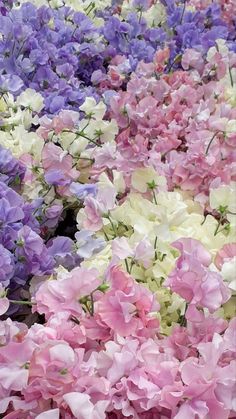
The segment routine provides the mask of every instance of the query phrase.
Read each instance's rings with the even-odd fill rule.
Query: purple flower
[[[52,99],[49,110],[50,110],[51,113],[55,113],[59,111],[64,108],[66,100],[66,98],[58,95],[59,96],[56,96]]]
[[[50,274],[54,266],[54,262],[52,258],[48,253],[47,249],[41,237],[36,233],[28,226],[24,226],[18,231],[16,245],[15,254],[18,259],[22,264],[25,270],[25,275],[33,274],[36,275]]]
[[[25,172],[25,167],[18,160],[14,158],[9,150],[5,149],[0,145],[0,182],[2,178],[4,182],[11,183],[11,187],[13,185],[17,187],[20,184]]]
[[[80,259],[76,254],[73,240],[68,237],[61,236],[50,240],[47,244],[48,255],[49,254],[56,261],[57,265],[61,265],[67,268],[67,269],[71,269],[77,265],[79,263]]]
[[[24,84],[22,80],[19,76],[15,75],[8,74],[4,75],[0,75],[0,91],[3,92],[17,93],[20,91]]]
[[[64,174],[61,170],[56,170],[50,170],[46,173],[44,177],[46,182],[50,185],[54,185],[56,186],[60,185],[62,186],[67,184],[71,182],[70,181],[68,178],[66,178]]]
[[[10,280],[12,277],[14,273],[14,266],[13,257],[11,253],[0,244],[0,284],[1,282],[4,286],[5,287],[9,285]]]
[[[9,202],[6,198],[1,198],[0,201],[0,225],[2,224],[13,223],[23,219],[24,215],[24,213],[22,209],[16,206],[11,206]]]
[[[98,252],[102,250],[105,246],[105,242],[103,239],[99,238],[94,238],[93,236],[93,232],[87,230],[83,230],[81,231],[76,233],[75,236],[77,243],[76,242],[77,248],[77,253],[80,257],[85,259],[89,258],[93,255],[95,251]]]
[[[142,10],[144,11],[148,9],[150,4],[150,1],[148,0],[133,0],[132,6],[135,8],[139,9],[137,10]]]
[[[72,182],[70,186],[70,191],[77,196],[77,198],[81,199],[85,199],[88,195],[96,196],[97,190],[97,186],[94,184],[82,184],[74,182]]]
[[[16,252],[17,256],[26,257],[24,258],[28,259],[32,258],[34,255],[38,255],[38,256],[42,253],[43,249],[43,242],[42,238],[29,227],[28,226],[24,226],[18,231],[17,250]]]
[[[56,204],[49,207],[47,207],[45,211],[45,215],[46,219],[45,224],[46,225],[50,228],[52,228],[56,226],[57,225],[63,210],[63,205],[61,204]]]

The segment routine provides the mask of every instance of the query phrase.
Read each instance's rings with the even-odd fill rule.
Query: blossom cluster
[[[0,417],[7,419],[164,419],[232,419],[236,417],[236,322],[235,318],[236,282],[236,5],[234,0],[60,0],[0,0]]]

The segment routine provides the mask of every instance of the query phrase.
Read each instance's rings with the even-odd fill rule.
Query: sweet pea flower
[[[9,284],[10,280],[14,274],[14,262],[13,255],[6,249],[0,243],[0,283],[5,285],[6,286]]]
[[[39,414],[40,415],[37,415],[35,419],[59,419],[60,413],[59,409],[51,409],[53,410],[49,410]]]
[[[181,255],[177,260],[175,269],[171,273],[165,282],[165,286],[169,286],[174,291],[192,305],[208,308],[211,313],[215,311],[230,298],[230,290],[225,284],[220,274],[210,271],[208,267],[210,263],[210,255],[201,244],[200,242],[192,239],[181,239],[171,244],[174,247],[181,250]]]
[[[101,100],[97,105],[96,100],[92,97],[87,97],[84,102],[83,105],[81,105],[79,109],[85,113],[87,117],[91,117],[97,120],[99,120],[103,119],[104,116],[106,111],[106,107],[104,103]]]
[[[0,75],[0,91],[4,92],[8,92],[15,93],[19,92],[23,85],[24,84],[22,79],[16,75],[13,75],[8,74],[4,75]]]
[[[145,288],[140,285],[134,283],[132,277],[122,271],[119,267],[115,266],[110,271],[110,278],[112,287],[110,291],[106,292],[103,297],[95,305],[101,319],[104,323],[121,336],[126,336],[138,333],[139,329],[148,324],[148,314],[152,311],[157,311],[159,307],[154,298]]]
[[[2,285],[1,283],[0,285],[0,316],[4,314],[8,309],[9,308],[9,304],[10,304],[6,296],[6,294],[5,290]]]
[[[43,167],[45,171],[46,179],[48,175],[48,181],[54,183],[55,181],[57,185],[58,180],[57,179],[61,180],[62,184],[69,183],[79,177],[79,173],[76,169],[72,167],[73,163],[72,157],[68,153],[63,151],[60,147],[55,145],[52,143],[47,143],[44,147],[42,153],[42,161]]]
[[[97,192],[97,186],[93,184],[81,184],[73,182],[72,182],[70,186],[70,191],[74,194],[75,194],[77,198],[82,199],[84,199],[86,196],[91,195],[95,197]]]
[[[75,234],[77,251],[76,249],[76,251],[77,255],[81,257],[86,259],[91,257],[94,253],[95,251],[98,252],[104,248],[105,247],[105,243],[103,239],[101,238],[97,238],[93,237],[93,232],[92,232],[88,230],[83,230],[81,231],[80,231]]]
[[[220,269],[222,277],[227,282],[230,289],[235,293],[236,293],[236,277],[235,273],[236,267],[236,243],[231,243],[223,246],[223,248],[219,250],[217,254],[214,262],[218,269]]]
[[[105,419],[106,415],[105,414],[106,407],[108,406],[109,402],[105,400],[98,401],[97,403],[93,404],[89,395],[84,393],[73,392],[65,394],[63,398],[70,408],[75,418],[80,419]]]
[[[17,104],[26,108],[30,108],[32,111],[39,112],[43,109],[44,105],[44,101],[43,98],[40,93],[38,93],[32,89],[29,88],[25,90],[17,97],[17,101],[16,102]]]
[[[71,272],[66,274],[59,280],[49,280],[42,284],[36,293],[35,298],[37,306],[37,311],[40,313],[45,313],[46,317],[48,318],[59,311],[63,311],[68,312],[75,316],[77,315],[82,316],[82,308],[79,302],[80,298],[87,296],[94,291],[101,283],[96,269],[87,269],[80,267],[71,270]]]

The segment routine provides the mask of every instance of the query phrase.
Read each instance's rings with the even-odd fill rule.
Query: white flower
[[[107,244],[107,246],[100,252],[80,264],[82,265],[80,266],[85,267],[90,269],[92,268],[96,268],[102,276],[105,272],[108,266],[112,256],[112,253],[111,244]]]
[[[161,3],[157,2],[145,12],[144,11],[143,15],[149,27],[150,26],[157,26],[164,23],[166,18],[166,13],[165,8]]]
[[[80,110],[84,112],[89,117],[91,117],[95,119],[101,119],[104,117],[106,110],[106,105],[101,101],[97,104],[94,98],[92,97],[87,97],[84,103],[80,106]]]
[[[111,121],[99,121],[97,122],[96,131],[96,135],[98,135],[101,141],[104,142],[104,143],[113,141],[118,133],[119,130],[116,122],[113,118]]]
[[[210,190],[210,205],[212,209],[216,209],[218,210],[221,208],[225,208],[227,213],[227,211],[229,211],[235,213],[236,213],[236,182],[232,182],[228,185],[223,185],[218,188]]]
[[[76,156],[80,154],[83,150],[84,151],[87,146],[89,142],[88,140],[82,137],[80,137],[73,141],[68,150],[69,150],[69,152],[72,156]]]
[[[222,266],[221,273],[225,281],[227,281],[230,289],[236,292],[236,255],[234,258],[229,261],[226,261]]]
[[[17,97],[16,104],[19,106],[23,106],[24,108],[28,108],[33,111],[35,112],[39,112],[43,109],[44,105],[44,100],[41,94],[36,92],[35,90],[28,88]]]
[[[96,142],[99,138],[104,143],[113,141],[118,133],[118,127],[116,121],[112,119],[111,121],[107,121],[91,119],[88,126],[83,127],[84,125],[84,120],[82,124],[80,122],[80,129],[82,128],[83,133],[90,139]]]
[[[123,175],[122,173],[115,170],[113,170],[113,183],[116,189],[117,193],[123,193],[125,190],[126,186]]]
[[[132,173],[131,180],[131,184],[133,188],[142,193],[144,193],[149,189],[148,184],[149,183],[154,182],[157,186],[166,184],[166,181],[164,177],[160,176],[159,177],[156,171],[155,171],[153,167],[149,167],[145,168],[141,168],[137,169]]]

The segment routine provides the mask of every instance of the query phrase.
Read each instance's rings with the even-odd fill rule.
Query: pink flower
[[[91,400],[89,395],[85,393],[73,392],[64,395],[63,398],[70,408],[75,418],[80,419],[105,419],[106,415],[105,414],[106,407],[107,407],[109,402],[105,400],[101,400],[94,404],[89,400]]]
[[[85,219],[83,223],[84,228],[89,230],[96,231],[100,230],[102,228],[103,224],[102,218],[103,214],[107,214],[109,210],[113,209],[115,204],[116,192],[115,188],[111,187],[105,187],[100,189],[99,189],[97,194],[96,199],[91,196],[87,196],[84,201],[85,211]]]
[[[227,261],[231,260],[232,259],[236,256],[236,243],[232,243],[228,244],[225,244],[218,252],[215,259],[215,264],[219,270],[220,269],[221,269],[223,264]]]
[[[96,312],[98,312],[101,320],[117,333],[123,336],[131,335],[136,333],[148,324],[148,313],[158,310],[158,305],[155,301],[155,298],[148,290],[134,282],[131,276],[124,272],[118,267],[113,267],[110,272],[111,288],[96,304]]]
[[[4,288],[3,287],[1,283],[0,285],[0,316],[4,314],[8,309],[9,307],[9,301],[7,297],[6,298],[6,293]]]
[[[64,279],[58,280],[48,280],[42,284],[36,293],[35,298],[37,306],[37,312],[45,314],[48,319],[53,314],[64,311],[68,312],[75,316],[82,314],[82,308],[79,302],[79,299],[90,294],[93,291],[101,284],[101,280],[98,277],[98,272],[94,269],[87,269],[78,267],[73,269],[70,273],[66,274]]]
[[[231,294],[229,289],[225,284],[220,274],[211,271],[207,268],[211,260],[210,255],[201,244],[201,243],[196,240],[190,239],[180,239],[171,245],[181,251],[181,256],[177,259],[176,266],[165,282],[165,286],[169,286],[173,291],[177,293],[189,303],[208,308],[210,312],[214,312],[224,303],[229,299]]]
[[[102,221],[102,212],[99,203],[96,199],[91,196],[87,196],[84,201],[85,211],[86,217],[83,223],[84,228],[93,231],[97,231],[101,229],[103,224]]]
[[[75,126],[79,119],[79,114],[80,113],[69,110],[62,110],[61,112],[52,119],[48,118],[45,114],[40,120],[40,126],[38,130],[37,131],[38,135],[40,136],[46,140],[48,137],[49,133],[54,131],[57,134],[61,133],[64,130],[72,130]]]
[[[60,147],[51,142],[44,145],[42,153],[42,163],[46,176],[55,173],[60,173],[63,178],[69,183],[73,180],[75,180],[79,177],[79,173],[76,169],[72,167],[73,165],[73,160],[71,156],[67,152],[63,151]]]
[[[27,326],[23,323],[18,322],[14,321],[14,322],[9,318],[5,319],[7,320],[1,321],[0,322],[0,346],[4,346],[10,342],[13,341],[17,342],[21,342],[24,338],[25,335],[27,334],[28,330]],[[1,304],[1,300],[0,298],[0,302]]]
[[[183,70],[187,70],[190,68],[196,69],[199,73],[202,73],[204,66],[204,61],[201,53],[193,49],[187,49],[183,54],[181,61],[182,67],[185,69]]]
[[[184,397],[191,399],[191,403],[201,401],[205,401],[206,406],[209,410],[209,417],[216,415],[216,417],[227,419],[230,411],[234,409],[233,405],[234,403],[235,378],[234,369],[236,366],[236,361],[230,360],[227,365],[222,368],[219,364],[220,359],[224,351],[224,341],[220,335],[215,334],[212,341],[207,343],[202,343],[197,346],[200,355],[199,359],[195,358],[189,358],[182,363],[181,368],[181,377],[183,382],[187,386],[184,393]],[[188,409],[189,411],[189,402],[187,402]],[[194,417],[193,415],[189,417]]]
[[[157,51],[154,58],[154,62],[156,69],[157,72],[161,72],[163,71],[165,67],[168,62],[170,55],[170,53],[169,48],[165,48],[165,49]]]
[[[226,349],[227,349],[233,352],[231,353],[236,353],[236,344],[235,346],[236,338],[236,318],[233,318],[229,323],[229,325],[224,334],[224,340]]]
[[[52,398],[59,404],[62,400],[63,395],[65,392],[70,390],[75,379],[73,371],[75,367],[80,361],[73,349],[65,342],[55,341],[48,341],[36,348],[31,358],[28,373],[29,373],[27,389],[25,390],[26,398],[29,399],[38,399],[42,398],[45,400]]]
[[[177,414],[172,418],[177,419],[187,419],[185,418],[191,419],[195,419],[196,417],[199,419],[204,419],[208,416],[209,410],[205,401],[198,400],[194,400],[185,403],[181,405],[179,409]]]
[[[7,345],[0,348],[0,381],[1,385],[0,390],[0,398],[3,391],[3,394],[9,394],[13,391],[23,391],[27,387],[28,379],[28,369],[24,366],[30,361],[35,345],[33,342],[28,339],[21,343],[15,342],[11,342]]]
[[[41,413],[34,418],[37,419],[59,419],[60,413],[59,409],[57,408],[58,409],[54,409],[46,411],[42,413]]]

